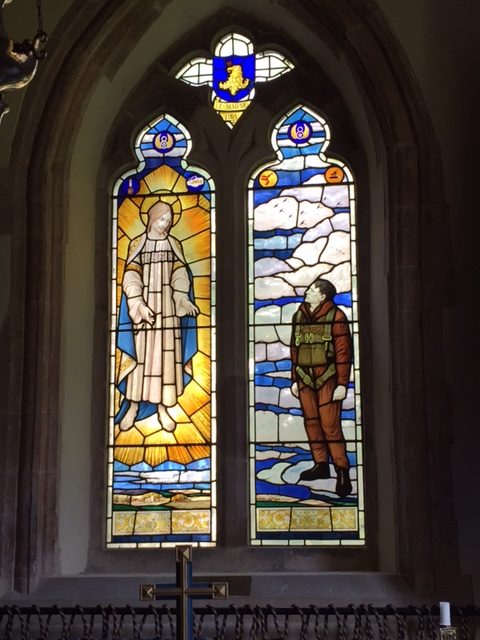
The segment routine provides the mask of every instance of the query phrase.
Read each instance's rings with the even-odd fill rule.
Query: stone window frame
[[[439,458],[449,445],[449,402],[443,367],[441,326],[442,292],[451,280],[447,211],[444,201],[439,151],[426,106],[406,60],[373,0],[339,0],[321,7],[319,3],[295,2],[295,9],[346,65],[358,82],[385,169],[388,302],[383,314],[388,320],[392,420],[396,574],[405,576],[414,593],[429,593],[443,578],[434,568],[448,554],[449,562],[443,564],[444,574],[455,568],[459,553],[445,542],[456,539],[454,520],[445,507],[434,507],[436,495],[451,496],[451,480],[438,465],[425,463]],[[12,498],[1,513],[4,536],[1,552],[4,579],[20,591],[33,591],[40,579],[54,575],[58,564],[57,515],[60,434],[59,395],[64,256],[66,232],[64,213],[67,207],[70,163],[75,140],[91,87],[104,74],[114,74],[121,63],[122,51],[114,43],[133,44],[163,9],[152,5],[140,12],[141,0],[117,8],[105,1],[77,12],[80,1],[75,0],[55,38],[50,66],[39,82],[32,83],[18,124],[9,171],[12,177],[9,206],[12,212],[12,274],[16,284],[5,329],[10,337],[8,379],[5,391],[7,472],[2,474],[1,489]],[[148,97],[134,89],[111,129],[132,132],[151,115]],[[104,211],[105,186],[115,170],[130,162],[126,146],[111,138],[106,147],[110,165],[102,164],[98,185],[98,211]],[[255,19],[224,9],[209,24],[210,29],[241,23],[254,32]],[[105,306],[104,286],[96,291],[95,349],[101,352]],[[256,98],[258,122],[268,128],[276,103],[264,104],[260,90]],[[92,408],[94,457],[103,419],[104,405],[98,399]],[[263,141],[255,140],[256,157],[244,149],[243,170],[270,154]],[[243,381],[233,375],[236,404],[244,403]],[[157,112],[174,83],[165,78],[165,87],[157,94]],[[368,343],[364,353],[364,372],[368,367],[374,345]],[[97,255],[97,276],[104,277],[105,260]],[[335,129],[330,104],[319,105]],[[97,560],[98,542],[93,543],[89,566]],[[236,548],[235,534],[219,540]],[[368,397],[365,420],[368,424],[373,397]],[[356,171],[356,162],[350,153],[342,153]],[[99,539],[98,524],[93,517],[93,538]],[[95,369],[94,385],[101,379],[101,366]],[[259,41],[269,30],[260,22]],[[227,462],[231,461],[233,442],[225,452]],[[92,506],[98,501],[98,488],[93,488]],[[333,554],[336,569],[342,565],[337,553]],[[302,64],[311,62],[306,54],[299,54]],[[123,31],[124,23],[132,25],[127,37]],[[202,161],[201,154],[192,154],[192,161]],[[416,534],[419,528],[426,533],[420,540]],[[218,117],[205,111],[205,120]],[[428,262],[421,256],[428,246]],[[220,144],[226,144],[227,129]],[[293,54],[299,50],[292,41]],[[193,117],[192,136],[196,135]]]

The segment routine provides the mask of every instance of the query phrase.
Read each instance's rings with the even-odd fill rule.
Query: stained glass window
[[[193,58],[177,72],[176,77],[186,83],[194,86],[207,85],[212,87],[211,100],[214,109],[231,129],[234,126],[253,100],[255,93],[255,83],[273,80],[294,68],[293,63],[280,53],[272,50],[267,50],[255,53],[253,43],[245,36],[238,33],[232,32],[219,39],[214,48],[214,58],[199,57]]]
[[[365,545],[362,440],[360,392],[358,306],[356,254],[355,187],[352,173],[346,164],[325,154],[330,141],[330,130],[324,119],[306,107],[298,106],[283,117],[274,129],[272,142],[279,159],[255,171],[249,183],[249,367],[251,544],[256,545]]]
[[[215,322],[215,196],[212,178],[203,170],[187,163],[192,141],[187,129],[171,116],[165,115],[146,126],[137,138],[135,150],[140,164],[117,179],[113,194],[110,341],[110,398],[109,415],[107,547],[156,547],[184,543],[210,547],[216,541]]]

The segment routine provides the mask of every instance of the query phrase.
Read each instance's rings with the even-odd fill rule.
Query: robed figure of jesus
[[[124,398],[115,421],[123,431],[130,429],[136,421],[147,417],[157,412],[160,425],[167,431],[174,431],[176,425],[167,410],[175,405],[192,373],[191,360],[196,350],[196,324],[195,317],[200,311],[193,301],[191,276],[184,255],[181,243],[169,234],[173,221],[171,206],[163,202],[159,202],[148,210],[148,223],[146,232],[135,238],[130,243],[122,284],[123,293],[119,316],[119,325],[117,345],[122,353],[117,385]]]

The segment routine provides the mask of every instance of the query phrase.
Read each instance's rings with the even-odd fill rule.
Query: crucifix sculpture
[[[140,589],[140,600],[144,601],[167,600],[176,600],[176,640],[193,640],[193,599],[207,599],[224,598],[228,597],[228,583],[224,582],[204,583],[192,583],[192,546],[176,546],[176,584],[141,584]]]

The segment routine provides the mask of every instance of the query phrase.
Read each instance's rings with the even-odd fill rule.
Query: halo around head
[[[157,194],[144,198],[140,208],[140,212],[141,218],[146,227],[148,223],[149,212],[152,208],[154,206],[160,202],[167,204],[171,208],[173,216],[172,226],[174,226],[179,220],[181,213],[181,204],[178,196],[172,195],[168,192],[164,194],[163,193]]]

